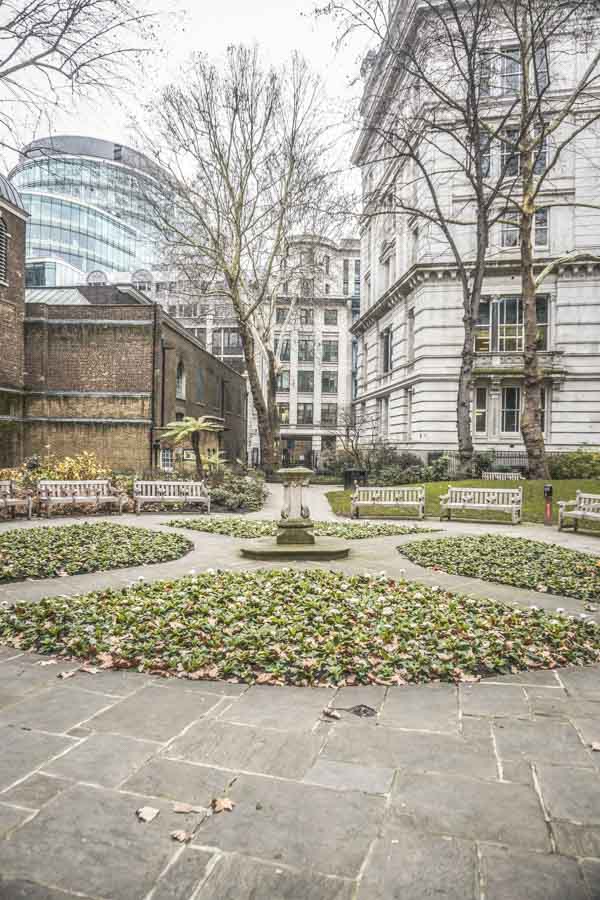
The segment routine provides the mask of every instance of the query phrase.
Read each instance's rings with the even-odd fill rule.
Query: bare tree
[[[105,90],[120,84],[124,75],[126,59],[141,54],[143,43],[151,34],[151,16],[140,11],[128,0],[3,0],[0,4],[0,85],[2,105],[0,109],[0,144],[14,151],[12,136],[16,114],[27,108],[39,114],[51,103],[58,103],[63,93],[85,93],[91,90]]]
[[[540,260],[533,243],[534,224],[541,210],[565,204],[565,200],[548,200],[543,191],[552,188],[552,171],[561,168],[569,146],[598,120],[598,81],[597,6],[592,0],[576,0],[567,4],[554,0],[427,0],[406,8],[380,0],[334,0],[320,12],[339,16],[342,39],[360,29],[378,43],[367,59],[363,134],[371,144],[365,163],[364,220],[385,232],[385,222],[398,217],[406,224],[420,223],[420,239],[427,238],[430,265],[455,265],[462,291],[464,335],[457,398],[458,447],[463,470],[469,470],[473,451],[471,408],[477,327],[485,279],[497,257],[507,252],[501,241],[514,228],[520,252],[524,322],[524,406],[522,432],[532,477],[547,476],[541,427],[541,381],[537,358],[536,291],[566,254],[550,262]],[[574,56],[588,53],[581,74],[573,84]],[[387,70],[383,95],[374,95],[375,76]],[[581,252],[575,246],[565,258],[578,258]],[[419,266],[417,254],[408,264]],[[378,175],[369,186],[372,171]]]
[[[281,71],[263,67],[257,48],[230,47],[222,69],[198,54],[179,83],[166,89],[150,110],[151,126],[144,135],[167,174],[163,179],[163,202],[155,204],[157,224],[163,234],[171,261],[198,284],[203,283],[205,296],[223,296],[231,303],[241,337],[247,375],[257,417],[263,467],[270,471],[276,463],[279,427],[275,394],[285,337],[295,311],[297,297],[318,273],[322,262],[314,246],[297,255],[288,252],[292,236],[305,232],[304,244],[310,244],[312,234],[324,235],[332,226],[333,182],[327,168],[329,131],[323,113],[323,85],[297,54]],[[276,322],[276,302],[288,297],[288,314],[285,322]]]

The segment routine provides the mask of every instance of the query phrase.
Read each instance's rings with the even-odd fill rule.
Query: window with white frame
[[[309,307],[304,307],[299,309],[299,324],[303,326],[308,326],[313,325],[314,318],[313,313],[313,309]]]
[[[322,361],[325,363],[338,363],[338,350],[339,346],[337,340],[323,340],[322,347]]]
[[[280,392],[288,392],[290,388],[290,371],[287,369],[282,369],[277,373],[276,380],[276,390]]]
[[[486,387],[476,387],[475,391],[474,406],[475,434],[487,434],[488,403],[488,391]]]
[[[333,427],[337,426],[338,412],[338,407],[337,403],[326,402],[321,405],[321,425],[324,427]]]
[[[521,90],[522,74],[521,55],[519,47],[505,47],[501,49],[501,64],[500,68],[501,82],[501,94],[507,94],[517,93]]]
[[[517,248],[520,244],[520,223],[519,212],[516,210],[507,210],[503,215],[501,226],[501,246],[504,248]]]
[[[502,387],[501,398],[502,398],[501,421],[501,431],[506,434],[514,434],[520,432],[521,406],[521,387],[513,386]]]
[[[160,468],[164,471],[172,471],[174,464],[174,452],[172,448],[166,447],[161,448]]]
[[[377,399],[377,414],[378,420],[379,436],[383,439],[387,438],[389,427],[389,397],[383,397]]]
[[[324,309],[324,325],[329,326],[337,326],[338,322],[338,310],[334,308],[332,309]]]
[[[484,353],[493,352],[522,352],[524,345],[524,334],[522,304],[521,298],[517,295],[494,298],[481,298],[476,328],[475,351]],[[549,343],[549,297],[544,295],[536,297],[536,318],[537,338],[536,349],[542,351],[547,350]]]
[[[534,219],[534,245],[537,247],[549,247],[549,227],[550,223],[549,210],[546,208],[541,208],[536,211]]]
[[[338,371],[324,370],[323,369],[321,377],[321,390],[322,394],[337,394],[338,390]],[[353,347],[357,345],[353,345]]]

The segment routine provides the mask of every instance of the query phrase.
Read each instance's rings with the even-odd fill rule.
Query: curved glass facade
[[[153,180],[140,167],[145,159],[135,152],[107,142],[81,138],[53,138],[50,149],[25,148],[26,158],[11,172],[11,182],[21,193],[24,205],[31,217],[27,227],[27,258],[58,258],[87,273],[96,269],[111,271],[131,271],[137,268],[156,265],[158,237],[152,226],[152,201]],[[147,169],[153,165],[147,160]]]

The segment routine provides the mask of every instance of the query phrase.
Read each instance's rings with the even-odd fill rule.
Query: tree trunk
[[[521,432],[527,453],[529,474],[533,479],[544,479],[550,477],[546,459],[544,438],[541,426],[541,382],[538,363],[537,342],[536,289],[533,264],[533,254],[532,237],[534,214],[533,205],[525,195],[523,199],[524,208],[521,218],[522,303],[524,335],[524,396],[521,426]]]
[[[200,436],[198,432],[191,434],[192,449],[194,453],[196,470],[197,479],[202,480],[204,476],[204,472],[200,452]]]
[[[464,340],[462,354],[457,397],[457,432],[459,452],[459,466],[461,474],[470,475],[473,470],[473,450],[471,408],[471,399],[473,375],[474,353],[474,338],[472,318],[470,314],[465,313],[463,318],[464,326]]]
[[[250,389],[257,418],[261,456],[261,465],[266,474],[272,474],[277,464],[276,443],[276,432],[273,427],[273,407],[275,407],[274,398],[269,396],[269,389],[270,379],[267,388],[267,396],[270,401],[271,411],[264,395],[256,361],[255,346],[254,338],[246,321],[239,319],[239,326]]]

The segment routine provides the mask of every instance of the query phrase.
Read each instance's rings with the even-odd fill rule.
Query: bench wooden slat
[[[453,487],[449,485],[447,494],[440,498],[440,519],[444,519],[444,513],[449,521],[453,510],[487,510],[491,509],[510,512],[513,524],[518,524],[521,518],[522,508],[522,488],[489,488],[467,487]]]
[[[135,510],[138,515],[143,505],[149,503],[187,503],[205,506],[210,514],[211,497],[207,487],[204,481],[135,481],[134,487]]]
[[[14,481],[10,480],[0,480],[0,509],[15,516],[16,512],[21,509],[26,512],[27,518],[31,520],[33,502],[31,494],[24,496],[16,496],[16,485]]]
[[[558,529],[562,530],[565,524],[565,518],[573,518],[573,530],[578,531],[578,521],[588,519],[594,521],[600,521],[600,494],[595,494],[577,491],[575,500],[569,501],[558,501],[559,510]]]
[[[362,506],[389,507],[405,507],[417,509],[419,519],[425,517],[425,487],[415,485],[391,487],[383,486],[362,486],[356,485],[351,500],[351,515],[355,518],[359,518],[359,511]]]
[[[47,517],[49,517],[52,504],[81,503],[93,503],[97,506],[105,504],[112,504],[117,505],[121,514],[126,498],[125,494],[116,492],[108,479],[72,480],[55,480],[43,479],[38,482],[38,498],[41,512],[44,508]]]

